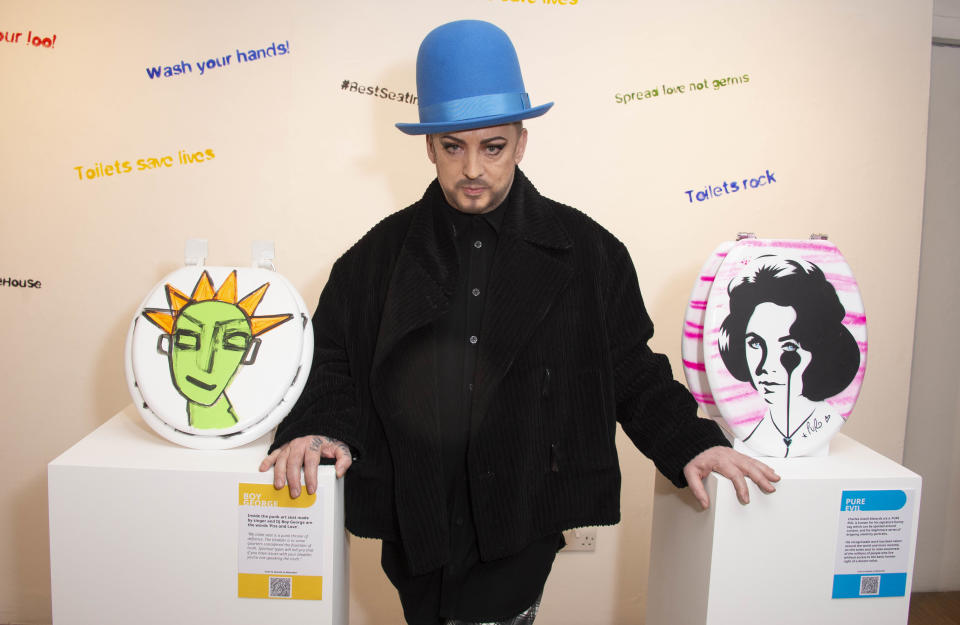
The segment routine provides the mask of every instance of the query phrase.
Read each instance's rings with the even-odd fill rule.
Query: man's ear
[[[436,153],[434,144],[433,139],[433,135],[427,134],[429,135],[425,135],[426,141],[426,146],[428,157],[431,163],[436,164]]]
[[[247,365],[251,365],[255,363],[257,355],[261,342],[261,338],[253,338],[249,344],[242,360],[240,364]]]
[[[157,352],[162,355],[170,355],[170,347],[171,335],[169,334],[163,333],[158,336],[157,345]]]
[[[517,147],[515,153],[514,159],[516,164],[520,163],[522,159],[524,154],[527,141],[527,130],[524,126],[520,131],[517,142]]]

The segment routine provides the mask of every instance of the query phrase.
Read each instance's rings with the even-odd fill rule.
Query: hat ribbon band
[[[527,93],[498,93],[462,98],[419,107],[420,123],[452,122],[491,116],[511,114],[521,112],[530,108],[529,97]]]

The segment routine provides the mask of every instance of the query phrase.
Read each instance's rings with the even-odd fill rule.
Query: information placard
[[[290,498],[288,489],[277,490],[270,484],[239,483],[238,597],[253,598],[322,600],[322,494],[307,495],[305,491],[296,499]]]
[[[915,502],[915,490],[854,490],[842,492],[840,509],[838,538],[832,598],[896,597],[905,595],[907,571],[912,558],[911,533]]]

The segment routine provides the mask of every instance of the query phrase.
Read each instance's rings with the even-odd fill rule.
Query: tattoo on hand
[[[342,441],[324,436],[314,436],[311,441],[310,446],[310,450],[320,452],[323,445],[328,444],[340,449],[349,455],[350,455],[350,448],[344,443]]]

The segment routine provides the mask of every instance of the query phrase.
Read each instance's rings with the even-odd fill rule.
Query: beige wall
[[[398,133],[391,124],[416,119],[416,106],[341,90],[344,79],[397,92],[413,91],[415,49],[428,29],[451,18],[480,17],[502,25],[517,44],[532,101],[558,103],[545,117],[528,123],[531,138],[523,167],[542,192],[586,211],[626,242],[659,333],[653,345],[679,363],[679,330],[686,300],[700,264],[717,243],[744,229],[773,237],[804,237],[813,231],[830,233],[855,270],[866,305],[871,347],[861,401],[844,431],[896,460],[902,455],[914,326],[926,131],[931,3],[854,1],[636,3],[629,0],[582,0],[571,6],[484,0],[332,3],[300,0],[283,3],[186,2],[142,3],[7,0],[0,15],[0,30],[58,36],[51,48],[0,42],[4,110],[0,160],[1,277],[41,280],[41,289],[0,287],[0,340],[5,358],[0,448],[7,470],[0,484],[0,622],[46,622],[49,618],[46,464],[129,402],[122,371],[123,336],[138,304],[152,286],[181,262],[184,238],[208,237],[211,264],[245,264],[252,239],[274,239],[280,268],[313,306],[335,258],[376,221],[417,198],[432,175],[421,141]],[[621,440],[624,473],[623,524],[601,531],[597,553],[562,555],[547,590],[543,622],[641,622],[646,589],[653,467]],[[396,602],[377,569],[376,544],[354,540],[354,622],[396,623]],[[205,59],[289,40],[290,55],[151,81],[145,67]],[[74,168],[167,154],[213,149],[212,162],[80,180]],[[691,203],[683,192],[770,170],[779,182],[747,194]],[[746,74],[750,83],[617,104],[617,94]]]
[[[960,252],[956,244],[960,223],[957,199],[960,195],[960,92],[960,47],[934,47],[932,57],[930,123],[918,306],[904,464],[924,477],[913,588],[922,592],[960,589],[960,539],[957,534],[960,523],[960,441],[960,375],[957,366],[957,354],[960,349],[960,329],[956,324],[956,311],[960,303]]]

